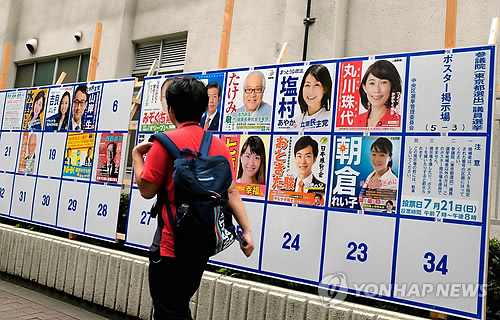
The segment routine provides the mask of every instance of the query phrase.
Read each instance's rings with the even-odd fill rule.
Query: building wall
[[[15,64],[61,55],[89,50],[92,45],[96,21],[102,21],[103,29],[97,74],[97,80],[130,76],[134,61],[135,43],[164,38],[187,32],[188,38],[185,71],[196,71],[217,69],[224,12],[225,0],[206,2],[194,0],[97,0],[79,1],[57,0],[0,0],[0,52],[3,56],[6,41],[13,44],[7,87],[13,87],[15,76]],[[411,1],[383,0],[374,1],[356,0],[339,0],[329,1],[311,0],[311,16],[317,20],[310,28],[307,59],[317,59],[436,49],[444,47],[444,28],[447,2],[434,0]],[[255,0],[251,1],[235,1],[228,62],[228,67],[270,64],[274,63],[284,42],[290,43],[285,62],[302,61],[304,34],[303,20],[306,14],[307,0]],[[458,0],[457,46],[469,46],[487,44],[491,19],[500,12],[500,2],[496,0]],[[39,49],[34,55],[26,51],[25,42],[31,38],[39,38]],[[74,41],[73,34],[80,30],[84,35],[80,42]]]

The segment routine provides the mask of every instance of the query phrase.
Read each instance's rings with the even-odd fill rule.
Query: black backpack
[[[212,256],[229,247],[236,240],[235,228],[232,222],[232,213],[226,209],[228,198],[228,189],[232,182],[232,172],[228,161],[223,155],[208,156],[212,138],[212,133],[205,132],[200,146],[200,151],[192,151],[188,149],[179,149],[164,132],[159,132],[150,137],[150,141],[157,139],[165,148],[174,159],[174,171],[173,175],[175,195],[175,205],[176,209],[175,218],[171,211],[171,207],[167,201],[166,192],[163,185],[157,195],[157,200],[151,211],[152,216],[159,214],[160,218],[163,205],[166,205],[169,219],[174,235],[174,252],[177,257],[207,257]],[[159,219],[159,227],[163,228],[163,220]],[[185,158],[184,154],[195,156],[192,158]]]

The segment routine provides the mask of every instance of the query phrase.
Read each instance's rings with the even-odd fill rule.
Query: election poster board
[[[207,83],[209,74],[217,74],[222,93],[217,108],[221,120],[214,132],[229,148],[232,158],[233,177],[244,202],[252,229],[255,250],[250,259],[245,258],[236,244],[210,259],[213,264],[331,289],[342,294],[353,294],[472,319],[485,319],[485,308],[487,241],[492,147],[496,46],[485,46],[305,62],[213,71],[189,74]],[[149,249],[157,221],[149,216],[152,201],[141,198],[137,187],[133,185],[126,239],[126,245]],[[154,132],[172,130],[167,118],[161,115],[160,88],[167,77],[145,78],[145,88],[138,135],[142,141]],[[329,295],[321,297],[325,304],[334,304],[336,300]]]
[[[87,83],[57,85],[40,88],[28,88],[0,91],[0,178],[0,216],[111,241],[115,241],[121,188],[124,170],[125,153],[123,149],[127,142],[130,106],[135,78]]]

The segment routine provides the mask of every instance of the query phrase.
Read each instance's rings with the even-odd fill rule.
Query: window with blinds
[[[136,49],[136,57],[132,75],[138,77],[146,75],[155,59],[159,59],[159,66],[157,70],[157,74],[177,73],[184,71],[184,66],[187,43],[187,35],[183,37],[172,39],[166,39],[154,42],[142,43],[137,44]]]

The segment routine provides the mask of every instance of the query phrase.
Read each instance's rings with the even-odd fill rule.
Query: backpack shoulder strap
[[[200,147],[200,153],[204,156],[208,156],[213,136],[212,133],[205,131],[203,137]]]
[[[162,132],[157,132],[149,138],[149,141],[153,141],[153,139],[157,139],[164,147],[174,158],[175,159],[184,157],[178,148],[166,134]]]

